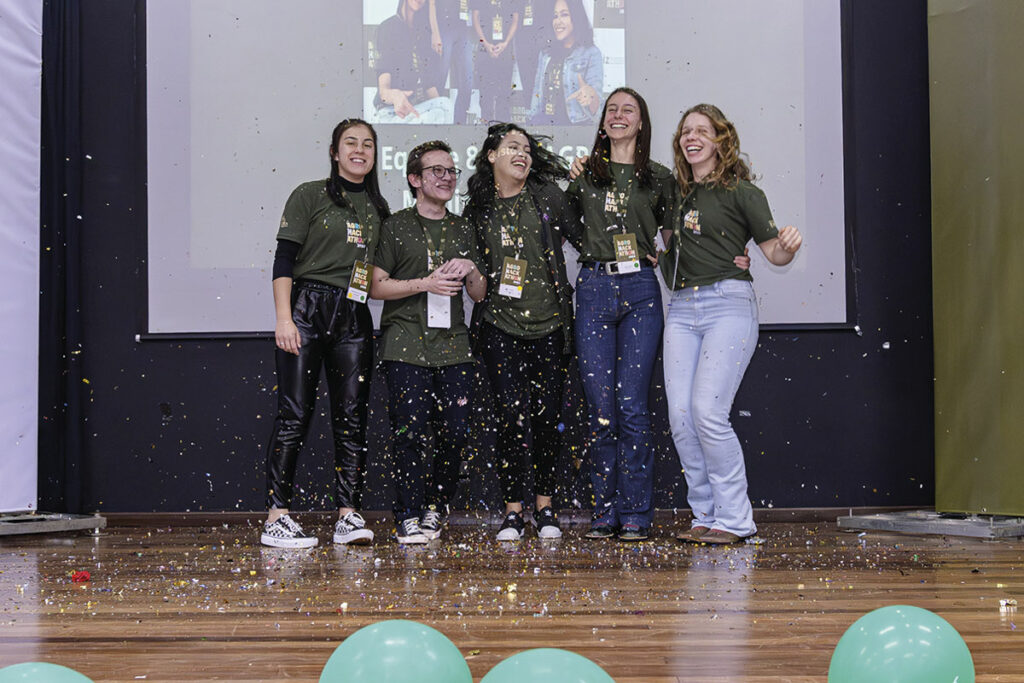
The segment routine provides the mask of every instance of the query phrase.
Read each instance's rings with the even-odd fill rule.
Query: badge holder
[[[347,299],[356,301],[360,303],[366,303],[368,297],[370,277],[372,272],[373,266],[362,261],[357,260],[354,264],[347,292]]]
[[[527,261],[505,256],[503,262],[503,267],[498,291],[499,295],[519,300],[522,296],[524,281],[527,268]]]
[[[427,292],[427,324],[428,328],[447,329],[451,327],[451,305],[452,297],[436,294],[432,292]]]
[[[609,274],[623,274],[637,272],[640,270],[640,266],[636,236],[631,233],[613,235],[616,259],[614,273],[612,270],[612,264],[606,264],[606,269]]]

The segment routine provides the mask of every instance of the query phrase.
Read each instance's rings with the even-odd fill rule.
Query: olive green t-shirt
[[[365,192],[341,192],[350,206],[341,207],[334,203],[326,190],[326,179],[302,183],[289,196],[282,216],[277,238],[301,244],[292,273],[295,279],[309,279],[344,288],[348,286],[355,260],[370,262],[380,230],[380,221],[375,208],[369,201]]]
[[[733,258],[743,254],[745,246],[751,238],[759,244],[778,236],[778,231],[773,219],[765,194],[749,181],[741,180],[732,188],[697,183],[681,203],[672,217],[673,239],[661,262],[666,283],[673,289],[706,285],[726,279],[753,280],[750,272],[735,266]]]
[[[549,335],[561,326],[559,301],[551,280],[548,254],[544,248],[542,237],[543,228],[534,203],[528,191],[524,190],[518,196],[496,200],[484,234],[484,258],[487,269],[489,298],[483,319],[509,335],[526,339],[536,339]],[[505,256],[527,261],[521,299],[502,295],[499,290]]]
[[[462,296],[451,296],[451,322],[449,328],[428,328],[427,323],[427,292],[422,292],[400,299],[385,301],[381,320],[382,334],[381,358],[386,361],[398,361],[426,367],[441,367],[472,361]],[[397,280],[409,280],[428,276],[432,270],[428,267],[428,243],[424,231],[429,232],[434,249],[440,250],[439,262],[433,264],[435,269],[452,258],[467,258],[477,261],[473,230],[467,221],[451,213],[439,221],[419,217],[414,206],[395,213],[384,222],[374,258],[374,266],[380,268]]]
[[[642,187],[634,172],[634,165],[610,162],[609,166],[613,182],[609,187],[597,187],[585,172],[572,181],[566,191],[569,199],[583,219],[582,231],[572,231],[566,236],[580,253],[579,262],[607,262],[615,260],[613,234],[626,232],[636,235],[638,251],[641,261],[647,255],[656,256],[655,236],[665,217],[666,210],[672,202],[675,183],[668,168],[651,161],[652,187]]]

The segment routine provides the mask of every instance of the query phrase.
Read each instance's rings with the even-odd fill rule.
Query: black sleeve
[[[301,246],[299,243],[284,239],[278,239],[275,255],[272,273],[272,279],[276,279],[282,277],[292,277],[295,262]]]

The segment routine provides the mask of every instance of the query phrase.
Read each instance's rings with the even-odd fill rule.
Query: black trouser
[[[563,354],[564,337],[561,329],[545,337],[531,340],[509,335],[487,322],[481,325],[480,347],[487,369],[497,414],[497,446],[500,478],[505,503],[523,502],[528,471],[532,461],[535,495],[551,496],[556,492],[555,469],[562,442],[559,426],[561,419],[561,403],[567,370],[566,358]],[[528,433],[533,448],[527,442]]]
[[[425,506],[434,505],[441,511],[449,504],[455,492],[464,451],[468,441],[468,433],[475,368],[471,363],[432,368],[394,361],[385,361],[385,369],[389,398],[389,411],[393,436],[394,478],[395,495],[393,507],[396,522],[421,516]],[[432,474],[427,475],[425,463],[430,449],[431,433],[434,437]]]
[[[290,508],[297,460],[307,434],[315,405],[317,385],[322,367],[327,379],[335,454],[335,489],[337,508],[358,508],[362,489],[366,451],[367,406],[369,397],[372,362],[372,319],[367,305],[346,299],[346,290],[313,281],[299,281],[292,291],[292,318],[302,338],[298,356],[277,349],[278,410],[267,454],[268,508]]]
[[[495,58],[482,49],[476,52],[476,83],[478,90],[482,121],[499,121],[506,122],[510,120],[511,108],[513,58],[511,49],[507,48],[499,57]],[[531,83],[529,92],[533,92]]]

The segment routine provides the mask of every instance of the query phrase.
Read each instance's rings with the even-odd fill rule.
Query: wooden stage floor
[[[462,650],[476,681],[501,660],[524,648],[557,647],[573,650],[599,663],[619,683],[824,681],[838,637],[862,614],[885,605],[910,604],[936,611],[961,632],[973,654],[979,682],[1024,681],[1024,627],[1016,610],[1000,607],[1000,599],[1024,599],[1024,541],[839,532],[833,524],[762,524],[758,543],[727,547],[684,545],[673,540],[674,526],[656,528],[653,540],[635,545],[582,540],[583,526],[570,527],[562,541],[541,544],[534,536],[515,546],[492,542],[494,527],[461,525],[447,527],[445,538],[428,546],[402,547],[382,538],[391,527],[373,522],[379,542],[363,549],[331,546],[326,525],[316,529],[328,543],[310,551],[284,551],[259,547],[255,525],[159,528],[111,527],[96,537],[85,532],[0,538],[0,667],[24,661],[51,661],[72,667],[97,681],[314,681],[338,643],[358,628],[383,619],[407,618],[437,627]],[[71,573],[85,570],[92,575],[87,583],[72,582]]]

